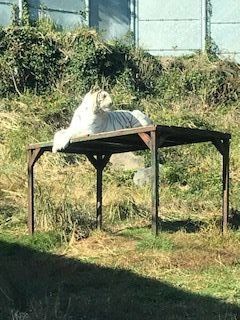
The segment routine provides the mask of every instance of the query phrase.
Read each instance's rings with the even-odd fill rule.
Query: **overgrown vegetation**
[[[231,187],[232,193],[231,204],[235,211],[239,208],[238,140],[239,134],[239,122],[240,70],[238,64],[218,59],[209,59],[209,54],[197,53],[191,56],[176,58],[166,58],[154,57],[140,49],[135,49],[128,38],[112,42],[105,42],[97,32],[84,27],[70,32],[59,32],[51,22],[44,20],[32,26],[27,19],[26,23],[12,25],[0,31],[1,42],[0,59],[2,65],[0,81],[1,106],[1,166],[2,220],[4,225],[11,224],[12,220],[24,214],[26,210],[26,200],[24,194],[26,187],[25,173],[21,168],[26,165],[25,145],[31,142],[51,139],[55,130],[68,124],[72,114],[84,93],[95,85],[105,88],[111,92],[114,102],[114,108],[139,108],[148,114],[155,123],[193,127],[227,131],[233,133],[231,165],[232,174]],[[220,158],[214,147],[209,144],[161,150],[161,162],[162,211],[167,214],[173,212],[215,214],[219,213],[221,189]],[[87,202],[94,186],[94,172],[84,158],[52,156],[48,155],[42,159],[38,169],[40,173],[37,180],[38,215],[39,225],[48,230],[58,226],[69,234],[76,229],[76,215],[81,214],[79,228],[83,220],[90,221],[94,199]],[[112,221],[135,216],[148,216],[149,207],[148,186],[138,191],[131,181],[133,172],[114,172],[109,165],[105,178],[107,197],[105,204],[107,213],[106,218]],[[81,183],[85,185],[81,190],[76,172],[81,172]],[[74,162],[74,166],[68,166],[69,161]],[[146,153],[146,165],[150,162]]]
[[[0,30],[0,116],[1,120],[0,149],[0,228],[4,235],[2,239],[4,250],[2,254],[13,258],[12,271],[18,258],[22,261],[24,272],[33,274],[34,264],[42,263],[47,275],[57,274],[60,262],[49,256],[38,256],[24,248],[22,257],[17,255],[15,242],[42,252],[56,251],[66,253],[89,263],[96,263],[108,267],[129,269],[145,277],[176,284],[197,294],[212,295],[235,304],[239,303],[236,280],[239,275],[239,231],[240,187],[239,152],[240,94],[240,69],[238,64],[211,56],[211,52],[176,58],[154,57],[140,49],[134,48],[129,38],[110,42],[104,41],[96,31],[84,27],[70,32],[59,32],[51,22],[44,20],[32,25],[27,17],[22,21]],[[36,197],[37,229],[42,232],[32,239],[21,235],[26,233],[27,192],[26,169],[26,144],[51,139],[56,129],[66,126],[84,93],[95,85],[105,88],[112,94],[115,109],[141,109],[156,123],[226,131],[232,133],[231,160],[231,197],[232,221],[236,229],[223,238],[218,234],[221,205],[221,159],[214,146],[206,144],[161,150],[161,208],[163,236],[156,239],[143,229],[135,227],[148,224],[150,217],[150,186],[136,187],[132,181],[133,171],[113,170],[112,165],[107,166],[104,176],[104,224],[109,232],[105,234],[94,234],[87,240],[67,249],[59,246],[64,243],[72,244],[89,236],[94,226],[95,212],[95,172],[84,157],[45,154],[36,166]],[[83,309],[76,309],[80,298],[86,310],[91,311],[89,306],[95,298],[91,284],[84,301],[83,294],[75,295],[75,280],[61,282],[56,275],[46,291],[40,285],[32,300],[31,295],[36,288],[28,284],[14,296],[14,288],[20,284],[17,272],[11,286],[0,281],[0,301],[8,301],[7,310],[1,311],[12,319],[74,319],[72,310],[79,310],[79,319],[84,319]],[[125,274],[124,278],[137,284],[129,294],[137,295],[137,301],[146,301],[147,313],[154,309],[157,316],[157,306],[160,302],[167,319],[176,319],[174,315],[180,307],[174,299],[178,295],[175,289],[163,286],[166,297],[153,301],[150,294],[146,294],[149,284],[146,279],[144,295],[138,297],[141,280]],[[238,319],[239,313],[230,305],[220,305],[215,301],[203,300],[204,309],[199,310],[199,319]],[[183,319],[190,319],[199,297],[193,296],[189,307],[186,292],[181,292],[184,302]],[[215,291],[216,277],[220,271],[223,278],[232,278],[228,290],[219,282]],[[24,264],[25,254],[34,257],[30,271]],[[79,276],[74,263],[65,261],[70,273]],[[168,301],[169,295],[174,303],[174,312],[164,306]],[[92,319],[105,319],[107,314],[95,306],[102,314],[98,317],[92,312]],[[106,291],[103,296],[110,300],[106,307],[111,311],[112,302]],[[153,283],[150,290],[160,290],[159,283]],[[132,314],[132,319],[141,319],[136,309]],[[214,307],[211,316],[205,312],[210,305]],[[28,298],[14,305],[20,295]],[[64,298],[69,292],[74,302],[68,301]],[[149,155],[144,153],[146,167],[149,163]],[[91,271],[85,287],[89,287],[89,282],[95,267]],[[7,270],[9,266],[7,261],[0,269]],[[53,262],[49,268],[45,263],[49,258]],[[114,281],[116,273],[105,278]],[[128,295],[124,301],[130,307],[126,302],[131,300]],[[131,228],[127,231],[118,231],[127,227]],[[122,243],[127,247],[121,252]],[[152,315],[149,319],[159,319]],[[125,290],[122,286],[119,295]],[[114,230],[114,236],[108,236]]]

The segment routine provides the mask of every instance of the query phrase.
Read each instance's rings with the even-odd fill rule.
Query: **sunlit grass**
[[[96,31],[83,28],[67,33],[59,33],[49,21],[41,21],[34,29],[31,25],[11,27],[5,35],[13,42],[9,49],[5,38],[7,57],[0,56],[1,71],[0,90],[3,95],[0,102],[0,320],[29,320],[138,319],[162,319],[167,320],[182,319],[239,320],[240,290],[240,244],[239,221],[240,195],[239,141],[240,137],[239,78],[239,65],[211,58],[206,54],[197,54],[190,57],[168,58],[153,57],[120,41],[105,44]],[[141,109],[157,124],[180,126],[224,131],[232,134],[230,169],[230,205],[234,214],[234,230],[230,230],[223,236],[220,231],[222,182],[221,177],[221,157],[214,146],[209,143],[160,150],[161,165],[160,172],[160,233],[157,238],[151,234],[150,226],[151,190],[149,185],[139,187],[134,185],[132,179],[135,170],[126,171],[116,170],[109,164],[104,172],[103,187],[103,219],[104,231],[95,231],[96,180],[95,171],[84,156],[44,154],[35,166],[35,182],[36,234],[32,237],[27,236],[27,167],[26,144],[52,139],[55,131],[69,124],[73,111],[81,100],[83,93],[97,82],[112,94],[115,109]],[[37,56],[48,59],[52,49],[60,49],[61,60],[56,61],[58,82],[43,75],[51,70],[52,65],[41,64]],[[27,44],[36,31],[46,45],[45,34],[51,41],[50,50],[43,55]],[[41,94],[37,94],[38,83],[23,83],[20,70],[39,77],[43,86]],[[14,65],[20,58],[27,62],[19,64],[16,78],[19,88],[14,87],[5,62]],[[25,49],[19,54],[18,32],[22,37],[21,42]],[[150,155],[146,152],[144,156],[146,166],[150,165]],[[61,66],[62,74],[57,70]]]

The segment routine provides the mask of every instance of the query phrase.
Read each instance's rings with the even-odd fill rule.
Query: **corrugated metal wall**
[[[17,5],[18,4],[18,0],[0,0],[0,25],[4,25],[5,26],[9,24],[11,20],[13,11],[13,5]]]
[[[104,35],[107,39],[118,38],[124,35],[129,31],[131,24],[131,17],[130,0],[89,0],[89,20],[90,26],[96,27],[103,32]]]
[[[225,57],[229,56],[232,58],[234,58],[240,62],[240,0],[211,0],[212,8],[212,13],[209,18],[210,18],[210,26],[211,35],[213,39],[218,46],[221,52]]]
[[[87,8],[85,4],[85,0],[43,0],[45,1],[37,0],[28,0],[31,18],[36,19],[41,16],[49,17],[56,23],[64,28],[73,28],[77,26],[82,24],[84,20],[83,17],[82,12],[86,12]],[[0,25],[8,25],[11,21],[12,14],[13,10],[13,5],[18,5],[22,2],[18,0],[0,0]]]
[[[205,0],[186,0],[182,1],[170,0],[167,1],[163,0],[139,0],[137,3],[137,12],[136,16],[137,30],[137,43],[154,54],[169,55],[179,55],[192,52],[204,48],[205,28]]]
[[[109,39],[121,37],[129,31],[134,33],[136,44],[141,46],[153,54],[160,55],[180,55],[189,53],[199,50],[204,50],[205,44],[206,30],[218,46],[223,56],[235,57],[240,62],[240,0],[136,0],[29,0],[31,16],[35,19],[43,15],[49,17],[64,28],[72,28],[85,23],[95,27],[104,32],[105,38]],[[0,0],[0,25],[6,25],[10,23],[12,12],[12,5],[17,3],[22,0]],[[83,19],[82,12],[86,12],[86,20]]]
[[[42,1],[38,0],[28,0],[30,8],[31,18],[36,19],[43,16],[51,18],[55,23],[64,27],[65,28],[73,28],[82,24],[84,20],[82,13],[86,9],[84,0],[46,0]]]

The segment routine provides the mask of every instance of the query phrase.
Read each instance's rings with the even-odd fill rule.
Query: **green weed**
[[[153,235],[145,235],[144,238],[137,243],[137,248],[140,250],[153,250],[170,251],[173,249],[174,245],[170,239],[166,236],[164,235],[160,235],[157,237]]]
[[[28,247],[32,249],[35,249],[40,252],[48,252],[54,250],[55,250],[59,247],[64,243],[64,240],[60,232],[53,231],[45,232],[37,232],[33,235],[35,236],[24,235],[20,234],[21,235],[15,235],[9,232],[10,231],[4,232],[0,237],[0,241],[5,241],[10,244],[12,244],[17,243]]]

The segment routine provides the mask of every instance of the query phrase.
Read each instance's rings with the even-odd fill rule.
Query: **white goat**
[[[75,111],[69,127],[56,132],[54,136],[52,152],[56,152],[67,147],[71,138],[78,136],[85,136],[102,132],[106,132],[129,128],[151,125],[152,121],[148,117],[139,110],[129,111],[122,110],[112,111],[108,111],[112,103],[112,100],[108,92],[102,90],[94,91],[90,90],[84,97],[82,102]]]

